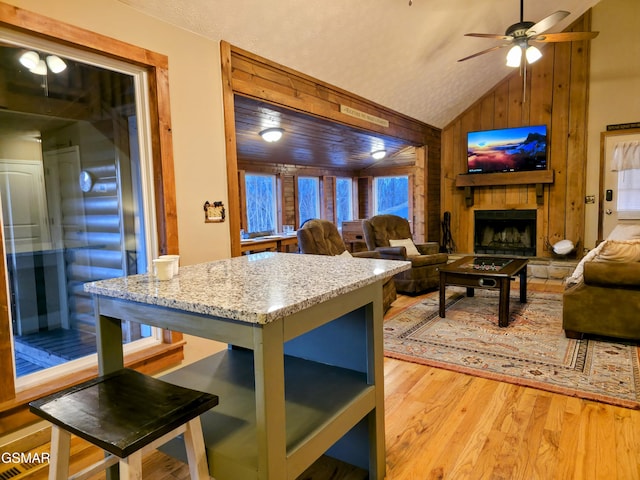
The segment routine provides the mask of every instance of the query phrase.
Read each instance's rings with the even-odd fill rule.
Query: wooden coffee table
[[[527,259],[496,257],[479,257],[469,256],[460,259],[439,269],[440,275],[439,317],[445,318],[445,290],[447,285],[463,286],[467,288],[467,297],[473,297],[475,288],[491,289],[500,291],[499,304],[499,327],[508,327],[509,317],[509,305],[510,283],[518,274],[520,281],[520,303],[526,303],[527,279]]]

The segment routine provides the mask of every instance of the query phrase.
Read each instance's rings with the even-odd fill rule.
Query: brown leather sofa
[[[297,230],[298,244],[301,253],[309,254],[328,255],[343,255],[347,250],[340,234],[337,228],[332,222],[322,219],[309,219]],[[394,280],[391,278],[383,284],[383,308],[385,312],[388,310],[397,297],[396,289]],[[349,253],[351,256],[362,258],[381,258],[380,253],[371,251]]]
[[[590,334],[625,339],[640,340],[640,262],[620,262],[588,261],[584,264],[583,280],[565,290],[563,297],[563,327],[568,338],[580,338],[585,334]]]
[[[385,214],[375,216],[363,221],[363,228],[367,249],[379,252],[384,259],[411,261],[411,268],[394,276],[397,291],[402,293],[417,294],[431,288],[439,287],[439,267],[447,264],[449,256],[445,253],[439,253],[439,245],[435,242],[431,242],[415,245],[420,255],[408,256],[406,246],[391,246],[390,241],[395,240],[413,239],[407,219],[394,215]]]

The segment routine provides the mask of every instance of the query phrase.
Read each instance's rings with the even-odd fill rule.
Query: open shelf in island
[[[308,467],[310,458],[317,458],[323,453],[348,463],[366,467],[369,457],[367,415],[376,408],[376,386],[368,384],[365,373],[285,355],[285,403],[287,463],[289,478],[294,478]],[[220,398],[219,405],[202,416],[203,429],[210,468],[214,477],[252,479],[258,479],[258,454],[256,442],[256,418],[253,361],[253,351],[230,348],[166,375],[161,379],[183,386],[216,393]],[[187,460],[182,441],[169,442],[162,450],[173,456]]]

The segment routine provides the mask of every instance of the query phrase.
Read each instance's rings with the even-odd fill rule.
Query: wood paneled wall
[[[590,42],[547,43],[542,50],[544,56],[529,68],[526,78],[526,89],[523,90],[523,77],[516,70],[442,130],[442,143],[441,212],[450,211],[452,216],[451,229],[457,252],[472,254],[474,211],[486,209],[537,209],[537,256],[548,257],[552,255],[545,246],[566,238],[572,240],[577,246],[578,253],[582,251],[585,225],[584,218],[585,173],[586,163],[589,62]],[[455,186],[457,176],[466,173],[466,152],[467,132],[472,131],[546,123],[548,130],[548,167],[555,172],[554,183],[544,186],[543,205],[537,205],[535,185],[489,186],[474,188],[474,206],[466,207],[464,190]],[[591,26],[591,10],[569,27],[568,31],[589,31]]]
[[[418,173],[413,166],[410,173],[421,176],[423,180],[421,191],[428,185],[430,189],[428,206],[423,195],[413,206],[425,220],[414,225],[414,236],[419,239],[439,240],[440,196],[440,172],[441,130],[391,110],[385,107],[294,70],[233,46],[223,41],[221,45],[221,55],[227,155],[227,173],[229,193],[229,227],[231,232],[239,232],[241,225],[240,197],[237,182],[241,159],[237,157],[235,127],[234,94],[241,95],[261,100],[343,124],[407,140],[416,145],[424,145],[426,165],[420,167]],[[389,127],[383,127],[359,118],[349,116],[340,112],[340,104],[389,120]],[[240,255],[239,235],[231,234],[231,256]]]

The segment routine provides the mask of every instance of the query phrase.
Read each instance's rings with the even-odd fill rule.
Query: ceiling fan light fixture
[[[269,128],[261,131],[259,134],[265,141],[270,143],[277,142],[282,136],[285,131],[281,128]]]
[[[34,74],[43,76],[47,74],[47,67],[45,61],[41,59],[36,66],[28,70]]]
[[[525,53],[527,61],[530,64],[534,63],[542,57],[542,54],[538,48],[534,46],[528,46]]]
[[[56,74],[64,71],[67,67],[66,63],[59,57],[55,55],[48,55],[46,58],[46,63],[49,68],[52,72]]]
[[[382,149],[381,150],[377,150],[371,153],[372,158],[376,159],[374,160],[379,160],[383,159],[386,155],[386,150]]]
[[[34,51],[26,51],[20,56],[19,61],[22,65],[28,69],[32,69],[36,67],[40,61],[38,53]]]
[[[506,64],[507,66],[515,68],[520,66],[522,57],[522,48],[518,45],[514,45],[509,51],[506,58]]]

